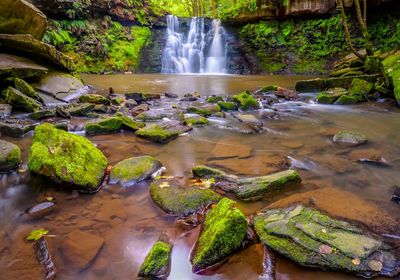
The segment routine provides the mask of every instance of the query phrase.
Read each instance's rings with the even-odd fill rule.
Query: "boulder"
[[[160,240],[156,241],[147,255],[139,270],[138,279],[167,279],[170,272],[171,260],[172,244],[170,244],[168,240],[163,240],[167,238],[160,238]]]
[[[235,102],[225,101],[220,101],[217,103],[218,105],[221,109],[221,110],[226,111],[234,111],[238,110],[238,107],[236,103]]]
[[[359,132],[355,131],[343,130],[334,135],[333,140],[334,143],[342,144],[355,145],[359,145],[363,144],[367,141],[367,137],[363,134]]]
[[[355,78],[350,85],[348,94],[352,96],[358,96],[366,98],[374,89],[374,87],[373,83],[367,81],[362,79],[356,78]]]
[[[57,108],[60,113],[65,115],[65,117],[70,116],[86,116],[93,111],[96,105],[95,104],[87,103],[79,103],[75,104],[71,104],[70,106],[62,108]]]
[[[334,89],[330,89],[324,92],[319,93],[316,98],[316,99],[319,104],[332,104],[339,98],[343,95],[345,95],[349,92],[345,89],[343,88],[332,88]]]
[[[257,109],[259,106],[258,101],[252,96],[250,92],[246,91],[245,91],[233,96],[233,101],[238,105],[239,109],[246,111],[248,110]]]
[[[43,107],[41,103],[40,103],[36,100],[26,95],[25,95],[18,90],[12,87],[8,87],[8,88],[2,91],[1,97],[8,103],[14,107],[17,108],[21,109],[28,112],[35,112],[41,110]]]
[[[179,121],[168,121],[157,124],[149,125],[145,127],[138,130],[135,134],[140,137],[144,138],[156,143],[166,144],[176,138],[181,134],[186,132],[192,130],[191,126],[182,125]]]
[[[35,124],[30,121],[25,121],[13,119],[8,119],[4,121],[0,121],[0,132],[1,136],[3,136],[16,137],[16,138],[24,136],[25,134],[34,129],[35,125]]]
[[[51,124],[45,123],[36,127],[31,148],[29,153],[28,166],[30,172],[46,177],[60,184],[65,188],[73,189],[77,188],[82,191],[91,192],[96,191],[103,179],[108,163],[108,161],[101,151],[96,148],[94,144],[84,137],[66,132],[56,128]]]
[[[129,187],[149,178],[163,167],[160,161],[150,156],[142,156],[140,157],[134,157],[123,160],[114,166],[111,171],[110,175],[109,184],[120,184],[125,187]]]
[[[12,143],[2,140],[0,140],[0,173],[8,172],[17,169],[21,162],[21,152],[20,148],[16,145]]]
[[[196,114],[205,116],[209,116],[220,111],[220,107],[218,105],[214,104],[205,104],[197,103],[199,104],[194,104],[187,108],[187,113],[194,113]]]
[[[19,56],[1,53],[0,54],[0,78],[5,77],[3,78],[12,77],[26,78],[37,77],[42,76],[48,72],[47,68],[42,66],[35,63],[31,60]]]
[[[392,85],[394,93],[394,96],[397,101],[397,102],[400,106],[400,51],[392,55],[387,57],[382,63],[385,74],[389,77],[391,85]]]
[[[194,126],[200,126],[209,124],[209,120],[206,118],[202,116],[194,116],[186,118],[185,117],[185,122],[187,125]]]
[[[174,216],[185,217],[195,213],[199,212],[211,203],[216,203],[221,199],[220,195],[209,189],[202,189],[197,186],[182,186],[172,180],[160,180],[162,181],[153,182],[150,187],[150,194],[154,202],[164,211]]]
[[[217,205],[206,214],[204,223],[198,240],[195,246],[192,256],[193,271],[198,272],[218,263],[222,261],[241,248],[242,244],[246,237],[247,229],[248,225],[245,216],[240,210],[236,208],[236,203],[228,198],[224,198],[219,201]]]
[[[95,94],[86,94],[81,96],[80,95],[79,101],[83,103],[103,104],[106,105],[110,104],[110,100],[105,97],[101,95]]]
[[[28,34],[0,34],[0,44],[3,48],[13,50],[11,51],[16,52],[23,53],[28,55],[33,56],[42,62],[48,63],[56,66],[63,70],[73,71],[75,66],[73,60],[69,57],[61,52],[57,51],[55,47],[37,40],[32,36]]]
[[[144,127],[144,123],[137,122],[130,118],[118,112],[115,116],[105,118],[86,123],[85,127],[85,131],[87,135],[109,134],[114,133],[118,133],[123,128],[128,129],[133,131],[137,131],[139,129]]]
[[[41,40],[45,31],[47,23],[45,15],[39,10],[34,6],[28,2],[23,0],[2,0],[0,3],[0,33],[11,34],[29,34],[33,36],[36,40]]]
[[[394,276],[399,273],[400,269],[399,261],[391,251],[392,249],[389,245],[385,244],[371,233],[363,230],[347,222],[332,218],[316,210],[299,205],[282,209],[264,209],[253,218],[254,227],[261,241],[267,246],[303,266],[351,272],[368,278],[379,275]]]
[[[75,271],[81,271],[89,267],[94,261],[102,248],[104,243],[104,239],[102,237],[83,231],[76,229],[65,236],[62,240],[60,247],[61,254],[66,263]]]
[[[336,105],[351,105],[359,103],[363,101],[364,101],[364,97],[359,95],[342,95],[333,103]]]
[[[14,81],[15,88],[25,95],[30,97],[40,102],[42,101],[40,97],[33,88],[32,86],[23,80],[18,78],[15,78]]]

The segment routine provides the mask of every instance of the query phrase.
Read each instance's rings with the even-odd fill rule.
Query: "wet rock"
[[[134,107],[138,106],[138,104],[135,100],[131,99],[127,99],[129,100],[126,100],[125,105],[125,107],[129,109],[133,109]]]
[[[160,95],[158,94],[153,94],[135,93],[127,93],[124,95],[127,100],[131,99],[135,100],[138,103],[142,102],[147,101],[153,100],[160,99]]]
[[[209,120],[206,118],[202,116],[195,116],[191,117],[185,118],[185,122],[187,125],[194,126],[200,126],[209,124]]]
[[[43,75],[47,73],[48,69],[42,66],[35,63],[29,59],[13,55],[0,53],[0,77],[14,77],[25,78],[38,77]]]
[[[40,102],[42,102],[41,98],[40,97],[33,88],[32,86],[23,80],[18,78],[15,78],[14,81],[15,88],[21,92],[21,93],[34,99]]]
[[[44,269],[45,273],[44,279],[47,280],[51,280],[55,278],[57,273],[57,271],[54,263],[51,256],[50,252],[45,236],[42,236],[39,240],[35,241],[34,248],[35,254],[37,259],[42,265]]]
[[[26,214],[31,218],[36,219],[44,217],[50,214],[56,209],[56,205],[54,202],[50,201],[46,201],[41,203],[40,203],[26,210],[25,213]]]
[[[236,182],[238,178],[237,176],[231,175],[224,172],[218,169],[209,167],[204,165],[197,165],[192,168],[192,173],[194,178],[199,178],[199,179],[203,178],[210,179],[212,178],[221,180],[228,181]]]
[[[233,101],[238,105],[239,109],[246,111],[248,110],[257,109],[259,106],[258,102],[249,92],[245,91],[233,96]]]
[[[332,104],[339,98],[343,95],[345,95],[349,92],[346,89],[342,88],[332,88],[334,89],[330,89],[325,92],[322,92],[317,95],[316,99],[319,104]]]
[[[240,248],[246,236],[248,226],[245,216],[240,210],[236,208],[236,203],[228,198],[222,198],[216,206],[209,211],[206,215],[204,224],[198,240],[194,249],[192,261],[194,272],[199,272],[224,260]]]
[[[211,96],[207,98],[207,102],[212,103],[217,103],[223,101],[223,97],[222,96],[218,96],[215,95]]]
[[[118,133],[123,128],[134,131],[144,127],[144,123],[137,122],[128,117],[119,113],[115,115],[115,116],[97,120],[90,122],[86,123],[85,128],[85,133],[88,135],[111,134],[114,133]]]
[[[362,163],[373,164],[383,166],[390,166],[390,163],[376,150],[371,149],[369,150],[362,150],[352,151],[349,156],[354,161]]]
[[[336,105],[351,105],[359,103],[363,101],[363,97],[354,95],[342,95],[333,103]]]
[[[94,110],[95,106],[95,104],[87,103],[81,103],[79,104],[74,104],[68,107],[64,108],[64,109],[67,113],[68,114],[72,116],[86,116]]]
[[[251,146],[246,145],[239,143],[222,141],[217,143],[211,152],[212,156],[208,159],[220,159],[237,157],[240,158],[246,158],[250,156],[253,150]]]
[[[0,33],[25,34],[30,34],[36,39],[41,40],[46,28],[47,23],[46,20],[46,16],[39,10],[34,6],[28,2],[23,0],[2,0],[0,4],[0,16],[1,20],[0,29]]]
[[[101,95],[95,94],[86,94],[79,97],[79,101],[83,103],[101,104],[106,105],[110,104],[110,100],[105,97]]]
[[[122,105],[125,101],[126,101],[125,96],[121,95],[117,95],[110,97],[110,100],[111,104],[118,106]]]
[[[369,95],[374,89],[374,87],[373,83],[367,81],[362,79],[356,78],[354,78],[350,86],[348,94],[352,96],[358,96],[365,97]]]
[[[39,120],[51,117],[54,117],[58,114],[57,113],[56,109],[44,109],[46,110],[41,110],[33,113],[29,115],[29,117],[35,120]]]
[[[72,269],[76,271],[81,271],[89,267],[94,261],[102,248],[104,243],[104,239],[96,235],[79,230],[74,230],[65,236],[61,244],[60,248],[63,258]]]
[[[36,125],[28,121],[23,121],[14,119],[12,120],[8,119],[4,121],[0,121],[0,134],[3,136],[15,137],[16,138],[24,136],[25,134],[34,129],[35,126]]]
[[[110,174],[109,184],[116,184],[120,183],[122,186],[127,187],[134,185],[141,181],[145,180],[151,177],[152,175],[163,167],[160,161],[150,156],[143,156],[139,157],[134,157],[124,160],[113,166],[112,170]]]
[[[395,189],[391,199],[392,201],[398,204],[400,204],[400,187],[396,186],[395,185]]]
[[[367,141],[367,137],[363,134],[356,131],[353,131],[343,130],[334,135],[333,140],[334,143],[342,144],[355,145],[359,145],[363,144]]]
[[[167,92],[163,95],[165,95],[165,97],[170,98],[178,98],[178,95],[173,93]]]
[[[396,99],[398,104],[400,105],[400,65],[400,52],[397,52],[387,57],[382,63],[385,74],[389,77],[391,85],[393,86],[394,93],[395,99]]]
[[[189,93],[185,94],[183,98],[182,97],[181,101],[192,102],[197,101],[199,96],[198,96],[194,94]]]
[[[149,106],[146,104],[141,104],[135,107],[131,110],[132,116],[136,117],[137,116],[144,112],[148,111],[149,110]]]
[[[275,92],[275,96],[279,98],[283,98],[287,100],[292,100],[297,98],[298,96],[297,92],[295,91],[280,87],[279,86]]]
[[[29,155],[28,166],[30,172],[47,177],[52,180],[60,184],[65,188],[74,189],[77,187],[83,191],[91,192],[96,190],[103,178],[108,162],[107,158],[89,140],[84,137],[69,133],[59,129],[56,129],[53,125],[44,123],[35,128],[35,133]]]
[[[12,111],[12,106],[8,104],[4,104],[0,103],[0,120],[4,119],[10,116]]]
[[[180,124],[180,121],[168,121],[158,124],[150,125],[140,129],[134,133],[138,136],[147,139],[156,143],[166,144],[176,138],[181,134],[190,131],[192,127]]]
[[[156,241],[150,251],[147,255],[139,270],[138,279],[161,279],[159,280],[167,279],[170,272],[171,261],[172,245],[166,237],[161,237],[160,240]]]
[[[316,79],[308,80],[297,81],[295,87],[296,91],[303,93],[310,92],[320,92],[325,89],[324,84],[324,80],[319,78]]]
[[[186,109],[187,113],[194,113],[199,115],[208,116],[209,116],[220,111],[220,107],[218,105],[212,104],[205,104],[197,103],[199,104],[194,104]]]
[[[253,115],[249,114],[239,114],[233,116],[241,122],[245,124],[254,131],[258,133],[260,133],[264,131],[263,128],[263,122]]]
[[[385,244],[370,233],[362,230],[347,222],[334,219],[316,210],[300,205],[296,205],[285,209],[266,209],[257,214],[253,220],[255,230],[263,243],[273,249],[303,266],[316,267],[325,269],[340,270],[355,273],[369,278],[377,275],[394,276],[400,271],[399,264],[389,245]],[[381,267],[377,262],[382,263]]]
[[[30,97],[25,95],[15,88],[9,87],[5,90],[3,90],[1,97],[8,103],[14,107],[17,108],[21,109],[28,112],[34,112],[38,111],[42,109],[42,104],[40,103],[36,100]]]
[[[225,101],[220,101],[217,103],[218,105],[221,109],[221,110],[226,111],[234,111],[238,110],[238,107],[236,103],[235,102]]]
[[[153,182],[150,187],[150,194],[154,202],[164,211],[174,216],[185,217],[195,213],[199,212],[211,203],[216,203],[221,199],[220,195],[209,189],[202,189],[197,186],[182,186],[172,180],[160,180],[162,181]]]
[[[161,109],[162,110],[157,110],[153,109],[141,113],[135,117],[135,119],[146,122],[150,121],[154,121],[161,120],[164,118],[168,117],[176,113],[175,111],[173,112]]]
[[[7,172],[17,169],[21,162],[21,152],[20,148],[16,145],[12,143],[2,140],[0,140],[0,173]]]

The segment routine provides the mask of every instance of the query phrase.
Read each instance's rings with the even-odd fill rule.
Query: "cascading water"
[[[221,25],[220,20],[213,20],[211,29],[205,34],[205,29],[204,18],[196,17],[191,19],[189,31],[186,36],[180,30],[180,25],[179,20],[176,16],[170,15],[167,18],[167,40],[165,48],[163,52],[162,65],[162,73],[225,73],[226,55],[225,31]]]

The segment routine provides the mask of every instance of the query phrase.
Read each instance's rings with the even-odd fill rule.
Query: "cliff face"
[[[310,14],[322,14],[331,13],[336,7],[336,0],[293,0],[289,1],[289,5],[286,7],[284,12],[286,17],[287,16],[293,15]]]

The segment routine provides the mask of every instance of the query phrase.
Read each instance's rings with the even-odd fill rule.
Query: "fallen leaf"
[[[167,182],[162,182],[159,186],[161,189],[170,187],[169,183]]]
[[[354,259],[353,258],[352,263],[357,266],[360,265],[360,259]]]
[[[37,229],[39,230],[35,230],[31,231],[27,238],[27,240],[31,240],[36,241],[40,239],[40,238],[48,233],[48,230],[42,229]]]

